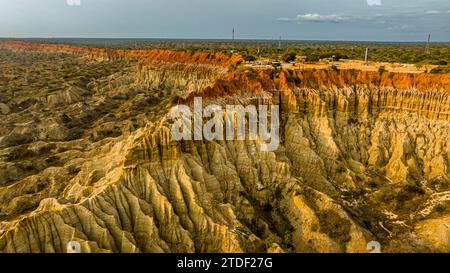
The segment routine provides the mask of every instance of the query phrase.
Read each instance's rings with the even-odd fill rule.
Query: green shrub
[[[319,56],[313,54],[311,55],[307,55],[306,58],[306,62],[311,62],[309,63],[318,62],[320,60]]]
[[[250,54],[247,54],[243,55],[244,60],[248,62],[256,61],[257,60],[256,56]]]
[[[432,61],[431,64],[436,65],[444,65],[444,66],[448,64],[448,62],[444,60],[438,60],[436,61]]]
[[[296,55],[297,57],[296,53],[292,52],[288,52],[284,54],[283,55],[281,58],[284,62],[292,62],[296,60]]]

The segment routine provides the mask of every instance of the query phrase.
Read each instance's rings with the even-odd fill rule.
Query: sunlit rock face
[[[448,76],[388,74],[348,71],[290,71],[228,70],[240,58],[171,52],[99,52],[72,47],[20,44],[0,45],[0,52],[9,62],[0,64],[9,70],[1,90],[0,161],[0,252],[66,252],[68,241],[80,242],[83,252],[367,252],[367,242],[379,240],[385,252],[449,252],[448,222],[450,207],[449,140],[450,132],[450,81]],[[262,153],[259,140],[227,141],[174,141],[171,132],[172,121],[168,117],[171,107],[181,103],[191,105],[195,96],[202,96],[204,104],[228,105],[280,105],[281,143],[276,151]],[[27,69],[27,80],[15,78],[13,74],[21,72],[28,59],[34,59],[34,65]],[[57,68],[63,71],[61,76],[44,76]],[[41,88],[50,81],[58,82],[57,87]]]

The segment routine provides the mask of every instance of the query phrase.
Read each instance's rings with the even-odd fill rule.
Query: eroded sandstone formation
[[[236,63],[237,57],[217,62],[204,55],[165,52],[163,56],[149,54],[145,60],[125,58],[91,58],[86,68],[116,64],[117,69],[56,91],[34,94],[32,101],[15,98],[0,101],[8,107],[1,127],[0,196],[0,252],[65,252],[68,241],[79,241],[84,252],[365,252],[368,241],[378,240],[386,252],[449,251],[450,147],[447,143],[450,135],[449,75],[415,75],[346,71],[290,71],[228,70],[229,64]],[[205,103],[254,105],[281,104],[281,145],[275,152],[260,152],[258,141],[173,141],[171,135],[171,120],[166,118],[170,108],[178,103],[191,104],[194,96],[202,96]],[[58,54],[66,46],[26,45],[27,53],[22,52],[24,45],[8,43],[5,54]],[[71,61],[84,63],[87,54],[70,48]],[[8,78],[9,86],[19,79]]]

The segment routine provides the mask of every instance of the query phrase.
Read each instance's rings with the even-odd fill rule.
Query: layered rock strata
[[[449,75],[410,75],[347,71],[228,71],[227,66],[195,58],[167,64],[155,57],[154,61],[132,63],[112,74],[90,81],[83,92],[76,88],[63,90],[36,103],[38,109],[49,107],[74,108],[67,116],[73,119],[85,112],[93,112],[93,105],[110,105],[75,140],[48,137],[64,131],[61,121],[42,115],[27,130],[42,128],[44,132],[18,145],[7,140],[23,134],[25,128],[15,124],[12,130],[2,129],[2,150],[0,194],[0,252],[65,252],[69,241],[79,241],[83,252],[365,252],[368,241],[379,240],[385,252],[449,252],[448,221],[450,206],[450,147],[447,142],[450,135]],[[260,140],[228,141],[173,141],[171,134],[172,121],[166,117],[170,108],[178,103],[190,105],[195,96],[202,96],[204,103],[249,105],[281,104],[281,146],[274,152],[262,152],[259,148]],[[23,173],[18,169],[25,160],[43,152],[48,147],[45,158],[58,157],[58,163],[48,162],[36,171]],[[9,101],[7,120],[18,112],[17,103]],[[107,125],[118,127],[117,133],[100,138]],[[121,96],[120,102],[109,101],[112,96]],[[96,59],[106,65],[112,60]]]

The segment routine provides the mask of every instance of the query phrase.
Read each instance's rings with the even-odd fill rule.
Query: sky
[[[273,39],[306,40],[396,41],[424,41],[430,33],[434,42],[450,42],[450,0],[0,0],[0,37],[70,37],[93,38],[184,38],[219,39],[230,38],[234,26],[237,39]]]

